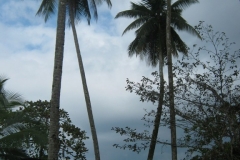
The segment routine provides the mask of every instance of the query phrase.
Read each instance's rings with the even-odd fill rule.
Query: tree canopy
[[[211,43],[212,46],[207,46],[196,48],[195,44],[192,51],[189,50],[189,56],[184,56],[173,65],[175,100],[175,110],[177,115],[176,122],[177,128],[183,131],[183,136],[178,136],[178,147],[186,148],[187,152],[186,157],[194,160],[199,159],[239,159],[240,126],[239,117],[240,119],[239,70],[237,62],[240,58],[240,50],[232,51],[232,44],[226,36],[224,32],[214,32],[211,25],[205,25],[201,22],[196,28],[199,33],[207,44]],[[123,140],[127,143],[123,145],[114,144],[115,147],[124,149],[127,148],[133,151],[138,152],[149,147],[150,135],[148,131],[140,132],[127,126],[126,128],[117,127],[112,128],[116,133],[129,136]],[[154,103],[158,101],[158,75],[156,71],[153,74],[154,79],[143,77],[140,83],[133,82],[127,79],[127,85],[126,89],[139,95],[141,101],[148,101]],[[164,106],[161,125],[166,126],[170,126],[169,111],[169,107],[168,94],[165,92]],[[156,111],[149,111],[144,115],[143,120],[150,126],[154,125],[152,119],[155,115]],[[167,145],[172,145],[168,141],[158,138],[157,143]],[[202,61],[201,57],[209,56],[209,61]],[[168,84],[164,86],[168,89]]]
[[[10,134],[6,134],[3,130],[0,132],[3,136],[0,140],[0,146],[10,148],[11,153],[15,153],[13,149],[21,149],[25,156],[42,160],[47,158],[48,141],[47,138],[49,130],[49,122],[50,102],[44,101],[38,100],[40,101],[32,102],[30,101],[26,103],[16,111],[9,112],[8,117],[11,121],[15,120],[13,126],[19,124],[23,127],[12,130]],[[59,136],[60,140],[60,147],[59,158],[65,158],[69,159],[73,158],[76,159],[86,159],[85,154],[88,151],[83,141],[88,138],[85,131],[83,131],[79,128],[72,124],[71,120],[68,113],[64,110],[60,108],[60,132]],[[5,126],[6,121],[1,123]],[[11,127],[10,125],[6,127]]]

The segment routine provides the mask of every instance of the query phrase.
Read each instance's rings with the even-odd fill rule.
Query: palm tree
[[[23,104],[23,100],[22,100],[20,95],[17,93],[5,90],[4,87],[4,86],[8,79],[3,77],[0,77],[0,109],[3,110],[7,110],[12,108]]]
[[[131,10],[128,10],[120,12],[116,15],[116,18],[123,17],[135,18],[135,20],[124,30],[123,34],[133,29],[137,28],[136,32],[135,30],[136,37],[131,43],[128,48],[128,52],[130,57],[135,54],[142,59],[146,58],[147,63],[150,65],[155,66],[159,63],[160,87],[159,101],[158,105],[157,112],[154,123],[154,127],[151,140],[148,157],[148,160],[152,160],[153,158],[161,117],[163,101],[164,92],[164,88],[163,67],[164,63],[163,59],[167,56],[166,35],[166,10],[167,0],[142,0],[141,3],[137,4],[131,2]],[[196,36],[200,37],[193,27],[188,24],[181,16],[182,10],[186,7],[197,2],[197,0],[178,0],[171,6],[173,15],[172,19],[171,28],[171,41],[172,47],[171,52],[174,56],[178,56],[178,52],[182,52],[183,54],[187,54],[187,46],[181,39],[178,35],[175,30],[181,30],[186,31]]]
[[[171,0],[167,0],[167,4],[166,27],[166,34],[167,52],[167,56],[168,72],[169,90],[169,97],[170,115],[170,120],[171,138],[171,144],[172,156],[172,160],[177,160],[177,153],[176,134],[176,128],[175,117],[174,98],[173,81],[172,64],[172,60],[171,47],[172,49],[171,40],[171,30],[170,32],[171,24]]]
[[[98,143],[96,130],[94,122],[90,98],[87,85],[84,69],[79,46],[76,29],[75,26],[75,21],[78,22],[82,17],[86,17],[88,22],[88,24],[90,24],[91,14],[90,15],[90,10],[92,10],[94,15],[94,18],[97,19],[98,17],[97,10],[96,6],[100,4],[104,1],[108,4],[109,8],[112,5],[110,0],[66,0],[67,6],[67,14],[69,17],[69,23],[72,28],[74,39],[77,54],[80,71],[83,87],[88,114],[93,141],[95,156],[95,160],[100,160],[100,156],[99,147]],[[54,13],[56,0],[43,0],[41,5],[37,13],[37,14],[45,16],[45,22],[49,17],[50,15]],[[59,107],[59,102],[58,105]]]
[[[176,14],[180,14],[177,12],[182,12],[183,9],[185,9],[191,5],[191,4],[198,3],[198,0],[179,0],[175,2],[175,3],[171,5],[171,0],[167,0],[167,4],[166,9],[167,7],[166,20],[166,37],[167,57],[168,72],[169,90],[169,97],[170,117],[171,139],[171,140],[172,160],[177,160],[177,144],[176,139],[177,141],[176,132],[175,114],[174,99],[174,92],[173,81],[172,62],[172,54],[174,49],[174,45],[172,42],[173,35],[172,34],[172,26],[176,27],[176,29],[181,30],[185,30],[191,33],[201,39],[201,37],[194,28],[191,32],[188,28],[181,25],[178,26],[178,23],[182,23],[180,22],[184,19],[180,19],[183,17],[176,17]]]
[[[62,72],[63,60],[64,46],[65,32],[66,10],[66,0],[59,0],[58,3],[58,12],[57,25],[56,34],[55,55],[54,61],[53,78],[52,89],[51,102],[50,121],[49,134],[49,138],[48,159],[55,160],[59,159],[58,158],[59,146],[59,114],[60,100],[61,82]],[[42,0],[42,3],[38,11],[38,14],[42,14],[45,15],[45,20],[47,20],[51,14],[52,12],[53,14],[57,1],[55,0]]]
[[[12,129],[9,129],[12,124],[14,124],[14,120],[12,118],[10,123],[7,121],[11,112],[14,107],[17,107],[23,105],[23,101],[21,97],[18,93],[9,91],[4,88],[5,85],[8,79],[3,77],[0,77],[0,139],[9,134],[11,134],[10,133]],[[21,125],[15,125],[16,128],[15,129],[21,128],[23,126]],[[12,128],[14,128],[13,126]]]
[[[11,118],[11,119],[10,123],[8,120],[13,108],[24,105],[23,104],[23,101],[20,94],[6,90],[5,87],[4,87],[8,79],[3,77],[0,77],[0,137],[2,141],[3,136],[4,136],[8,135],[12,133],[12,130],[17,130],[23,127],[21,124],[20,124],[13,126],[16,121]],[[18,120],[21,119],[19,116]]]
[[[18,93],[9,91],[5,89],[5,85],[8,79],[3,77],[0,77],[0,158],[9,159],[13,159],[26,158],[28,157],[26,153],[22,150],[18,148],[14,147],[9,147],[5,142],[6,137],[11,134],[16,130],[22,129],[24,126],[21,124],[16,123],[15,119],[13,119],[9,120],[10,117],[12,112],[11,113],[12,108],[23,105],[23,101],[21,97]],[[19,120],[19,117],[16,119]]]
[[[69,3],[69,17],[73,33],[76,51],[78,59],[79,66],[81,78],[82,78],[83,91],[84,91],[86,105],[89,119],[90,127],[92,135],[94,149],[95,157],[96,160],[100,160],[100,155],[98,142],[96,130],[95,126],[94,121],[91,104],[90,97],[87,85],[85,73],[82,59],[79,45],[78,40],[77,34],[75,26],[75,20],[79,20],[77,19],[78,15],[78,11],[82,9],[79,8],[75,6],[78,6],[73,3]],[[110,0],[106,0],[107,3],[109,7],[111,6],[111,2]],[[87,8],[88,4],[86,2],[86,4],[84,8]],[[89,19],[90,17],[90,13],[88,17]]]

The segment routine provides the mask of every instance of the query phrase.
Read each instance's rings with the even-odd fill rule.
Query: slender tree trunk
[[[78,41],[77,34],[74,21],[73,12],[71,9],[70,14],[71,24],[73,33],[76,50],[78,59],[79,66],[80,72],[82,79],[83,89],[85,97],[86,105],[89,119],[90,125],[93,141],[94,150],[95,156],[95,160],[100,160],[100,153],[99,148],[97,135],[95,126],[94,121],[91,104],[90,97],[88,90],[85,74],[84,69],[83,63],[80,51],[80,49]]]
[[[60,100],[61,80],[62,74],[63,58],[64,48],[65,28],[66,8],[66,1],[64,0],[59,0],[58,13],[57,28],[56,39],[55,52],[54,67],[53,76],[52,93],[51,100],[50,117],[49,138],[48,159],[51,160],[57,160],[58,158],[58,154],[60,146],[59,139],[59,112]]]
[[[160,86],[159,101],[157,111],[157,113],[155,117],[154,124],[154,128],[152,134],[150,146],[148,154],[148,160],[152,160],[154,156],[154,153],[157,139],[160,123],[162,111],[163,100],[164,94],[164,83],[163,72],[163,68],[164,64],[162,51],[161,51],[159,53],[159,70],[160,82]],[[160,46],[160,51],[161,49],[161,47]]]
[[[172,160],[177,160],[177,153],[176,136],[176,128],[175,115],[174,98],[173,78],[172,67],[172,61],[171,44],[171,32],[170,28],[171,20],[171,0],[167,0],[167,10],[166,27],[166,35],[167,51],[168,67],[168,71],[169,89],[169,95],[170,113],[170,119],[171,137],[171,144],[172,156]]]
[[[43,159],[44,154],[44,150],[43,146],[40,146],[39,154],[39,158],[37,159]]]
[[[161,25],[159,23],[159,38],[160,36],[158,49],[159,51],[159,67],[160,85],[160,90],[158,102],[157,113],[155,117],[154,124],[154,126],[152,134],[151,141],[148,154],[148,160],[152,160],[154,156],[154,153],[157,139],[158,135],[159,128],[161,119],[162,111],[163,102],[164,94],[164,79],[163,70],[164,62],[162,50],[162,46],[161,33],[162,33],[161,29]],[[160,14],[158,15],[160,16]],[[160,17],[158,18],[160,19]]]

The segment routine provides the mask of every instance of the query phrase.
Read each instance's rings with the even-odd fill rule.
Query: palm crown
[[[154,126],[152,134],[150,146],[149,145],[148,159],[152,160],[153,158],[156,142],[157,137],[161,119],[163,105],[164,91],[164,78],[163,73],[164,57],[168,56],[168,60],[172,60],[169,57],[169,53],[175,56],[178,56],[178,52],[182,52],[183,54],[187,54],[187,46],[181,39],[175,30],[186,31],[201,38],[200,37],[196,30],[191,26],[187,23],[185,19],[181,17],[182,11],[187,7],[193,4],[198,2],[198,0],[179,0],[171,5],[171,22],[170,31],[167,31],[167,17],[169,17],[169,7],[167,8],[169,5],[169,0],[142,0],[138,4],[131,2],[131,8],[132,9],[120,12],[116,16],[116,18],[123,17],[134,18],[135,20],[127,26],[127,27],[123,32],[123,34],[133,29],[136,29],[135,33],[136,35],[135,39],[129,44],[128,50],[129,56],[133,56],[134,54],[139,55],[141,59],[147,58],[145,59],[149,65],[156,66],[159,62],[159,76],[160,80],[159,89],[158,105],[156,114],[154,122]],[[167,48],[166,37],[167,33],[166,32],[171,33],[170,42],[171,46],[170,48],[168,44],[168,50]],[[171,123],[176,121],[171,116]],[[171,136],[174,137],[174,133],[171,132]],[[170,131],[174,131],[172,127]],[[172,149],[173,153],[176,152]],[[170,108],[170,112],[173,110]]]
[[[23,104],[23,99],[22,101],[21,96],[17,93],[16,93],[9,91],[5,90],[4,87],[5,84],[8,79],[1,77],[0,78],[0,109],[10,109],[12,108],[20,105]]]
[[[127,27],[123,32],[123,34],[133,29],[136,29],[135,33],[136,35],[135,39],[131,43],[128,48],[129,56],[133,56],[135,54],[140,56],[140,58],[147,58],[148,65],[156,66],[159,59],[159,49],[165,58],[166,54],[166,4],[167,6],[166,0],[143,0],[138,4],[131,2],[131,9],[124,11],[118,13],[115,18],[123,17],[134,18],[136,19],[130,24]],[[181,15],[183,10],[192,4],[197,3],[199,0],[179,0],[172,4],[171,8],[172,12],[171,23],[171,31],[172,49],[172,53],[174,56],[178,56],[178,52],[185,54],[187,54],[187,46],[182,40],[177,33],[176,30],[182,31],[186,31],[200,38],[200,36],[193,27],[189,25],[185,19]]]
[[[78,22],[82,17],[87,18],[88,24],[90,24],[91,14],[92,12],[96,20],[98,17],[96,5],[102,4],[100,3],[105,2],[111,7],[111,1],[109,0],[59,0],[61,4],[59,4],[58,17],[56,48],[58,47],[61,48],[58,56],[57,48],[55,51],[55,63],[58,67],[54,67],[54,77],[58,77],[53,80],[53,83],[61,83],[61,79],[63,52],[63,48],[62,46],[64,43],[65,16],[69,17],[68,18],[68,23],[72,28],[76,50],[83,87],[84,94],[85,98],[92,135],[94,147],[95,156],[96,160],[100,160],[100,156],[97,137],[92,110],[90,98],[87,86],[86,78],[79,45],[75,26],[75,22]],[[52,103],[51,107],[56,109],[55,111],[52,108],[50,116],[51,121],[50,126],[53,126],[49,133],[49,159],[56,157],[60,149],[54,146],[58,145],[58,139],[53,139],[51,135],[57,135],[59,128],[59,110],[55,108],[57,108],[59,105],[60,87],[58,86],[55,91],[53,87],[52,100],[51,98]],[[39,9],[36,15],[41,15],[45,17],[45,22],[49,17],[50,15],[55,13],[57,0],[43,0]],[[59,68],[59,70],[55,69]]]
[[[109,0],[67,0],[67,13],[69,25],[71,25],[70,20],[70,10],[74,11],[73,12],[74,19],[76,22],[80,21],[82,17],[85,17],[87,19],[88,23],[89,24],[90,24],[91,16],[91,12],[93,13],[93,17],[96,19],[98,18],[97,7],[97,5],[102,3],[104,1],[111,7],[111,1]],[[48,20],[51,15],[55,14],[55,13],[57,9],[57,4],[58,0],[42,0],[42,2],[40,6],[38,12],[37,10],[37,15],[41,15],[44,16],[46,22]]]

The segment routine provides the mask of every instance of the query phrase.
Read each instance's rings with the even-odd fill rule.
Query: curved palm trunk
[[[163,72],[163,68],[164,64],[162,51],[160,51],[159,54],[159,68],[160,84],[160,88],[159,101],[157,111],[157,113],[155,117],[154,124],[154,128],[152,134],[150,146],[148,154],[148,156],[147,160],[152,160],[154,155],[155,148],[158,134],[160,123],[162,113],[162,109],[164,93],[164,83]]]
[[[77,35],[74,21],[73,12],[71,9],[70,14],[71,24],[73,33],[76,50],[78,59],[79,66],[80,72],[82,79],[83,89],[85,97],[86,105],[89,119],[90,125],[93,141],[94,150],[95,154],[95,160],[100,160],[100,154],[98,142],[96,130],[94,122],[94,120],[91,105],[90,96],[88,91],[86,79],[85,75],[84,68],[80,51]]]
[[[63,58],[64,48],[65,28],[66,8],[66,1],[64,0],[59,0],[58,12],[57,29],[56,37],[55,54],[54,65],[53,78],[52,91],[51,102],[50,117],[49,138],[48,159],[51,160],[57,160],[58,158],[58,154],[60,146],[59,141],[59,112],[60,100],[61,80],[62,74]]]
[[[159,38],[160,36],[159,43],[159,47],[158,45],[159,53],[159,67],[160,85],[160,89],[158,105],[157,109],[157,113],[155,117],[154,124],[154,126],[152,134],[151,141],[149,149],[148,156],[147,160],[152,160],[154,156],[154,154],[157,138],[160,125],[161,118],[162,112],[163,101],[164,95],[164,79],[163,70],[164,62],[162,48],[161,42],[162,44],[161,36],[162,38],[161,34],[162,30],[161,31],[161,26],[159,23]],[[159,15],[158,14],[160,20],[160,13]]]
[[[169,95],[170,113],[170,119],[171,137],[171,144],[172,156],[172,160],[177,160],[177,153],[176,136],[176,128],[175,115],[174,98],[173,78],[172,67],[172,62],[171,45],[171,31],[170,27],[171,19],[171,0],[167,0],[167,10],[166,27],[166,35],[167,51],[168,67],[168,71],[169,89]]]

